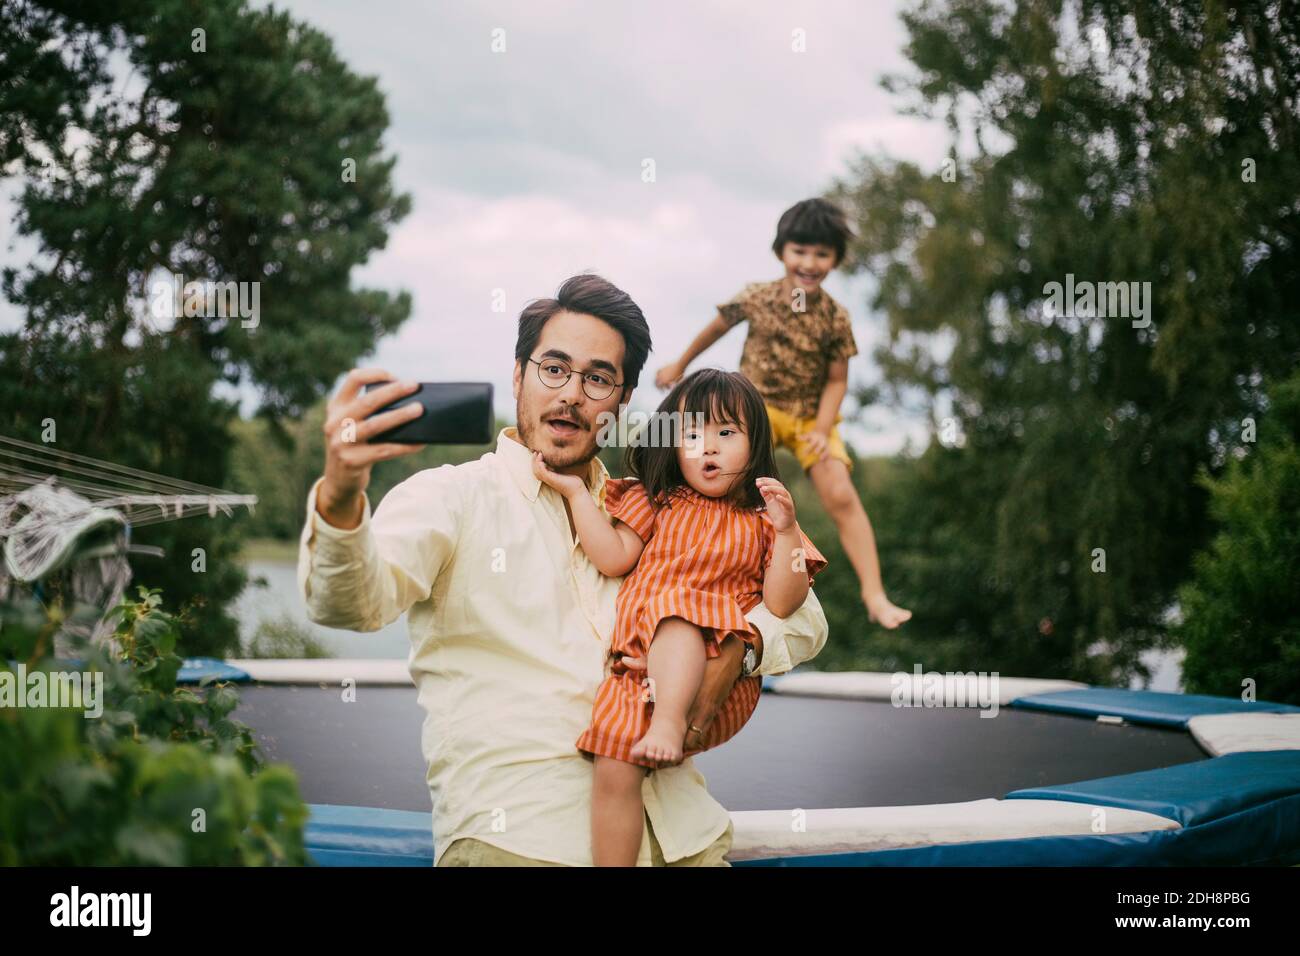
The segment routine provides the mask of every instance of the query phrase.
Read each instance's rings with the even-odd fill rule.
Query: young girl
[[[643,833],[642,779],[648,771],[721,744],[740,730],[755,708],[761,689],[760,676],[740,677],[707,731],[687,726],[687,716],[702,682],[706,659],[719,656],[721,642],[733,635],[749,646],[757,634],[744,616],[761,601],[778,617],[787,617],[803,604],[813,577],[827,561],[797,525],[793,500],[777,477],[770,426],[760,394],[742,374],[704,368],[679,382],[660,405],[649,435],[661,444],[629,447],[626,466],[639,480],[608,480],[605,493],[606,517],[580,478],[556,474],[534,455],[534,474],[567,497],[581,545],[589,559],[605,576],[627,575],[619,591],[611,653],[646,658],[648,680],[627,671],[607,677],[597,692],[592,722],[576,745],[595,759],[592,819],[593,860],[596,865],[635,865]]]

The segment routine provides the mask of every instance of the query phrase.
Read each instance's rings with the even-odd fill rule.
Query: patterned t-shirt
[[[804,312],[795,311],[793,302],[781,294],[782,281],[749,283],[730,301],[717,307],[728,328],[748,319],[750,327],[743,349],[740,370],[754,385],[768,403],[799,418],[815,418],[831,362],[857,354],[848,311],[823,289],[806,299]]]

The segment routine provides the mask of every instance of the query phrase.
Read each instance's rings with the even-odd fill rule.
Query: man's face
[[[558,472],[583,475],[598,450],[597,439],[603,411],[617,415],[619,403],[630,399],[631,391],[625,393],[620,383],[607,398],[597,401],[589,397],[583,389],[583,375],[601,375],[605,381],[623,383],[624,338],[612,326],[590,315],[561,311],[547,321],[530,357],[533,361],[516,362],[513,385],[519,434],[528,449],[541,452],[546,465]],[[574,372],[567,383],[554,389],[540,379],[538,361],[545,367],[561,362]]]

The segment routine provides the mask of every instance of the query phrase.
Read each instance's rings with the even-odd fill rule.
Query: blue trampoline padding
[[[322,866],[432,866],[434,852],[431,813],[364,807],[309,804],[310,816],[305,829],[306,848],[314,862]]]
[[[1087,866],[1299,866],[1300,860],[1300,796],[1290,796],[1194,827],[1129,834],[1074,835],[948,844],[894,850],[739,861],[733,866],[811,866],[815,867],[916,866],[1036,866],[1082,867]]]
[[[734,866],[1091,866],[1300,865],[1300,795],[1292,795],[1254,806],[1200,824],[1177,829],[1131,834],[1082,835],[971,842],[882,851],[739,861]],[[387,809],[311,804],[305,844],[314,863],[323,866],[432,866],[433,854],[431,814]]]
[[[1300,795],[1300,750],[1279,750],[1232,753],[1214,758],[1129,774],[1095,779],[1071,784],[1028,788],[1007,793],[1004,799],[1043,799],[1085,803],[1141,811],[1175,820],[1185,827],[1201,825],[1288,797]]]
[[[1130,722],[1169,727],[1185,728],[1189,719],[1202,715],[1232,713],[1300,713],[1300,707],[1281,703],[1249,702],[1223,697],[1112,688],[1086,688],[1027,695],[1014,699],[1009,705],[1013,707],[1087,716],[1108,715],[1119,716]]]
[[[251,682],[251,676],[241,669],[231,666],[218,658],[185,658],[177,676],[177,684],[197,684],[207,679],[241,683]]]

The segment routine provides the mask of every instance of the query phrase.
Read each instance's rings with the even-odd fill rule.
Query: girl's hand
[[[567,499],[571,499],[576,495],[587,490],[585,484],[579,476],[558,473],[550,469],[545,463],[540,452],[534,451],[532,460],[533,474],[545,484],[554,489]]]
[[[684,370],[679,363],[671,363],[664,366],[657,371],[655,378],[655,383],[658,388],[663,389],[668,389],[683,377]]]
[[[796,522],[794,502],[789,492],[780,481],[769,477],[758,477],[756,483],[776,531],[783,532],[795,526]]]
[[[818,455],[817,462],[825,461],[829,455],[829,435],[814,429],[810,430],[802,434],[801,439],[809,450]]]

